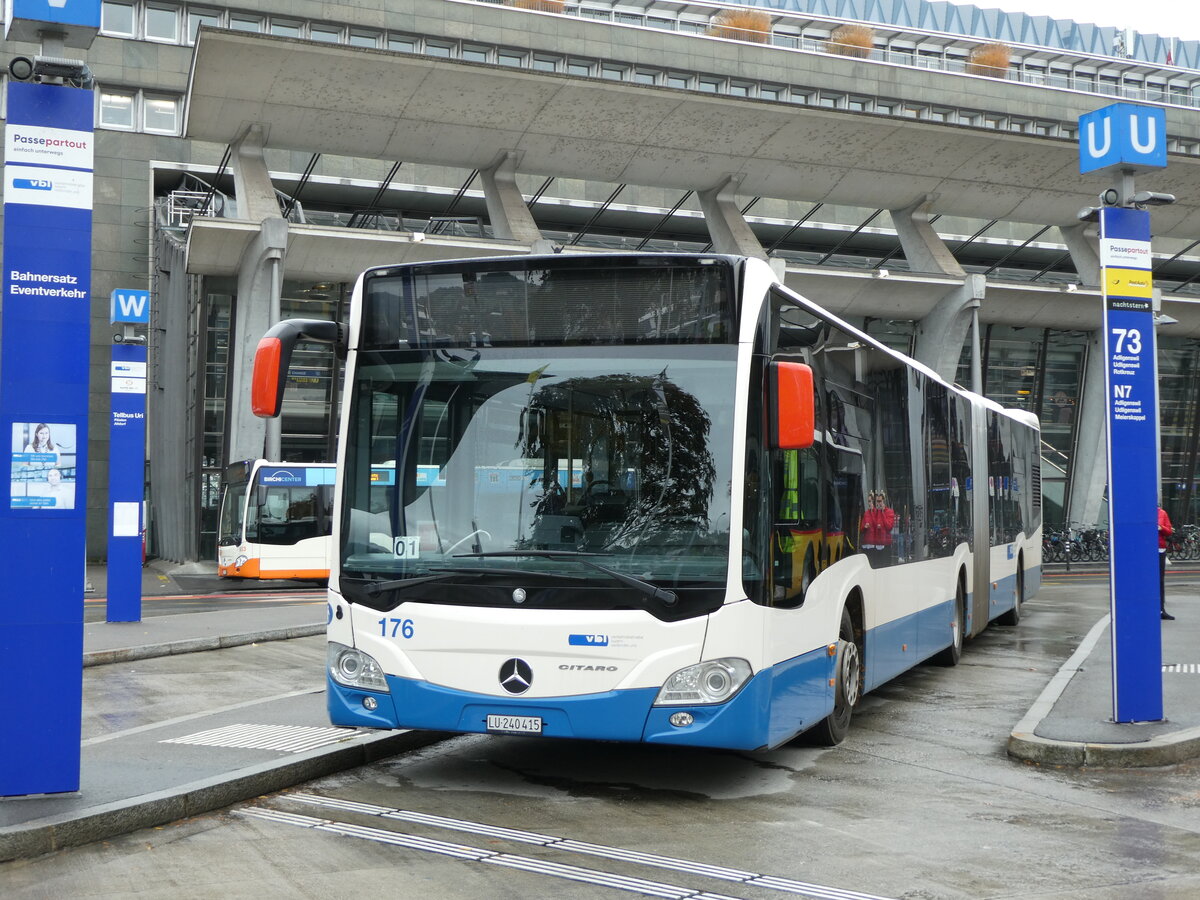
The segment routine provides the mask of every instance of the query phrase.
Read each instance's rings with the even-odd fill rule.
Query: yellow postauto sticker
[[[1105,271],[1106,294],[1110,296],[1119,296],[1141,298],[1152,298],[1152,280],[1150,271],[1124,268],[1108,267]]]

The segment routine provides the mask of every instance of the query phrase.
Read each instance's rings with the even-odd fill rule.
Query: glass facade
[[[204,372],[201,403],[202,458],[200,469],[200,559],[215,559],[220,495],[220,477],[226,456],[227,410],[232,382],[229,376],[231,332],[235,299],[235,280],[209,277],[206,281],[203,340]],[[292,462],[319,462],[333,460],[336,447],[337,398],[341,391],[342,368],[329,345],[301,342],[292,359],[282,417],[281,459]],[[283,318],[343,319],[348,286],[342,284],[324,283],[312,284],[284,281],[281,309]],[[242,346],[257,341],[256,336],[238,340]]]

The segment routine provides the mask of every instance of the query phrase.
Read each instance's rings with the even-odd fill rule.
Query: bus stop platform
[[[81,789],[75,793],[0,799],[0,861],[31,857],[190,817],[438,741],[447,735],[421,732],[386,732],[330,727],[325,708],[322,633],[328,607],[308,588],[292,606],[267,601],[215,611],[148,616],[136,623],[85,625],[84,686],[120,710],[131,680],[154,657],[176,657],[173,678],[184,677],[196,700],[186,714],[86,737],[82,744]],[[1012,732],[1007,751],[1019,759],[1049,766],[1158,767],[1200,756],[1200,641],[1200,602],[1174,603],[1175,622],[1163,622],[1165,722],[1119,726],[1111,723],[1107,617],[1097,623]],[[238,671],[252,671],[255,663],[237,655],[263,650],[249,645],[283,640],[292,674],[279,685],[283,692],[253,698],[237,692]],[[199,676],[202,649],[218,654],[210,665],[232,674],[210,689]],[[149,573],[165,600],[179,586]],[[158,699],[170,709],[175,701],[167,684]]]
[[[1113,722],[1111,632],[1109,615],[1104,616],[1089,632],[1073,655],[1062,665],[1025,716],[1010,733],[1007,753],[1018,759],[1050,766],[1121,768],[1165,766],[1200,756],[1200,604],[1194,597],[1182,602],[1173,602],[1171,586],[1168,581],[1168,610],[1176,619],[1162,622],[1162,662],[1163,720],[1154,722],[1120,723]]]

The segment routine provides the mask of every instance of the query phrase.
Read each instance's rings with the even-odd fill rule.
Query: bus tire
[[[835,694],[833,711],[808,731],[808,737],[812,743],[822,746],[834,746],[840,743],[848,733],[853,711],[862,697],[863,676],[862,649],[856,635],[852,618],[848,608],[843,608],[839,632],[838,647],[835,665]]]
[[[1006,626],[1017,626],[1021,620],[1024,595],[1024,576],[1023,557],[1018,557],[1018,562],[1016,574],[1016,587],[1013,608],[997,617],[997,623]]]
[[[935,664],[948,667],[956,666],[960,661],[964,645],[965,613],[966,598],[963,579],[959,577],[954,602],[954,617],[951,624],[952,634],[952,642],[948,647],[933,656],[932,660]]]

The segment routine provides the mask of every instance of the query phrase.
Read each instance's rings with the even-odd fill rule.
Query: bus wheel
[[[997,617],[997,621],[1000,625],[1009,626],[1017,626],[1021,620],[1024,595],[1024,577],[1023,558],[1019,557],[1016,575],[1016,584],[1013,608]]]
[[[934,656],[933,660],[936,664],[949,667],[956,666],[961,658],[964,642],[965,616],[965,592],[962,580],[960,578],[956,591],[954,602],[953,618],[951,623],[952,635],[952,642],[949,646]]]
[[[811,742],[823,746],[833,746],[838,744],[847,736],[853,711],[862,696],[863,672],[861,649],[856,638],[852,619],[848,609],[843,609],[839,634],[835,673],[835,694],[833,711],[809,731],[808,736]]]

